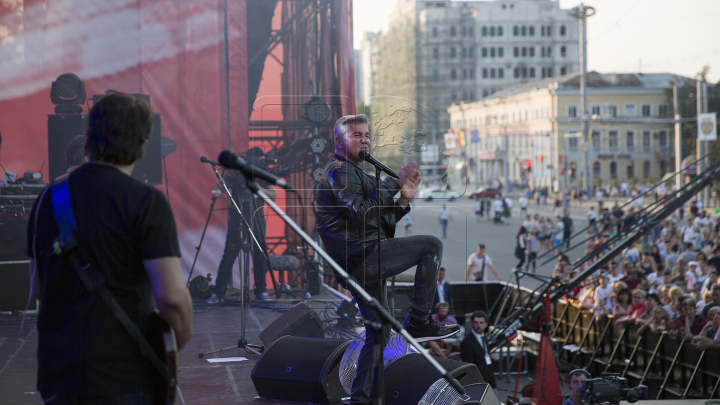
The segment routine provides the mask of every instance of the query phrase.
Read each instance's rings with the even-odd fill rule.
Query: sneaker
[[[460,325],[448,325],[442,324],[430,318],[423,322],[418,324],[415,321],[408,317],[403,326],[410,335],[416,340],[420,342],[442,339],[452,336],[460,331]]]
[[[214,292],[211,297],[207,300],[207,304],[215,304],[219,303],[219,299],[217,295]]]
[[[267,292],[264,292],[256,295],[256,300],[261,301],[270,301],[272,300]]]

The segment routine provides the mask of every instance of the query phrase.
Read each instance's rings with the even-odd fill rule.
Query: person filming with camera
[[[568,386],[571,392],[570,397],[561,405],[577,405],[586,404],[583,400],[584,392],[585,388],[584,385],[584,381],[590,378],[590,373],[583,369],[577,369],[570,372],[568,376],[569,379]]]

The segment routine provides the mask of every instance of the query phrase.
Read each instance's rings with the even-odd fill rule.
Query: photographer
[[[570,372],[568,376],[569,379],[568,386],[571,392],[570,397],[561,405],[577,405],[584,404],[583,400],[584,392],[584,381],[592,377],[589,372],[583,369],[577,369]]]
[[[252,224],[252,231],[264,252],[268,252],[265,237],[266,223],[263,208],[263,200],[252,195],[245,185],[246,178],[238,171],[229,169],[224,176],[224,180],[247,221]],[[242,225],[240,216],[230,201],[228,207],[228,229],[223,256],[218,269],[214,293],[207,302],[211,304],[217,303],[223,300],[231,274],[233,266],[243,244],[241,236]],[[271,300],[266,291],[266,274],[268,266],[266,259],[250,235],[245,235],[245,238],[252,247],[253,267],[253,273],[255,285],[254,292],[256,299],[264,301]],[[265,166],[260,159],[266,155],[259,147],[254,147],[246,152],[248,163],[261,167]],[[276,188],[263,181],[258,181],[258,186],[273,202],[277,197]],[[224,192],[221,182],[212,187],[212,198],[219,198]]]

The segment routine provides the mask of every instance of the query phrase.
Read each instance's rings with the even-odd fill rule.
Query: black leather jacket
[[[316,226],[328,254],[339,264],[349,270],[360,262],[376,248],[378,228],[376,207],[381,204],[381,238],[394,238],[396,224],[411,208],[403,209],[394,202],[394,196],[399,192],[401,187],[395,179],[388,177],[381,182],[379,194],[376,189],[376,178],[362,171],[359,167],[336,154],[327,163],[316,193],[316,204],[315,208]]]

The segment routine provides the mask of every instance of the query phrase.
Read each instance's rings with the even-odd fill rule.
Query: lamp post
[[[593,16],[596,12],[594,8],[581,3],[581,5],[570,10],[569,14],[579,20],[579,42],[580,54],[581,76],[580,88],[581,96],[581,103],[580,108],[582,116],[582,132],[585,145],[588,145],[588,135],[589,131],[587,105],[586,75],[587,69],[587,46],[586,33],[587,27],[586,22],[587,18]],[[586,192],[589,196],[592,191],[589,179],[589,166],[588,147],[583,150],[583,158],[584,174],[583,179]]]

